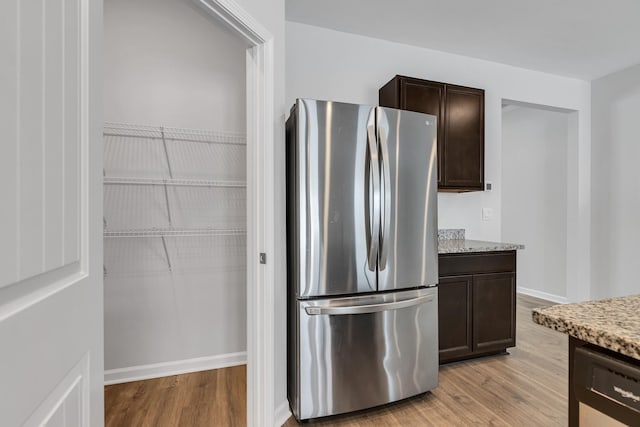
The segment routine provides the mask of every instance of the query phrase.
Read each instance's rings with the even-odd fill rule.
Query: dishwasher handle
[[[347,306],[310,306],[305,308],[306,313],[309,315],[352,315],[372,313],[406,308],[430,302],[434,300],[434,295],[427,295],[410,299],[398,301],[375,304],[371,304]]]

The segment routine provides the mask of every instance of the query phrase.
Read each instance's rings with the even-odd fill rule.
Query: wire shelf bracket
[[[166,243],[165,236],[161,236],[162,243],[168,268],[171,273],[172,269],[171,259],[168,252]]]

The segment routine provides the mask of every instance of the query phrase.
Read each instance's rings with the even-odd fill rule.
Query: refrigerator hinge
[[[267,263],[266,258],[266,253],[260,253],[259,255],[259,259],[261,264],[265,264]]]

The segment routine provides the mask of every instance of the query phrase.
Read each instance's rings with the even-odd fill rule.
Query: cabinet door
[[[445,93],[444,128],[444,142],[440,148],[444,150],[440,155],[444,163],[443,167],[442,186],[447,189],[476,190],[483,190],[484,184],[484,94],[483,90],[450,85],[446,85]]]
[[[438,121],[437,126],[437,131],[438,171],[437,179],[438,187],[441,187],[442,181],[444,164],[441,157],[444,126],[442,120],[444,116],[444,100],[445,86],[443,83],[400,77],[400,109],[428,114],[436,116]]]
[[[473,276],[473,305],[472,309],[473,317],[473,350],[479,352],[498,351],[515,345],[515,273],[498,273],[496,274],[479,274]]]
[[[472,275],[464,275],[439,278],[439,301],[438,305],[439,321],[439,358],[441,363],[467,355],[472,352],[472,281]]]

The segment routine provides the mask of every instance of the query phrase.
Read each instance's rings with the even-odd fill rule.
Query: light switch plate
[[[482,219],[485,221],[490,221],[493,215],[493,209],[491,208],[482,208]]]

